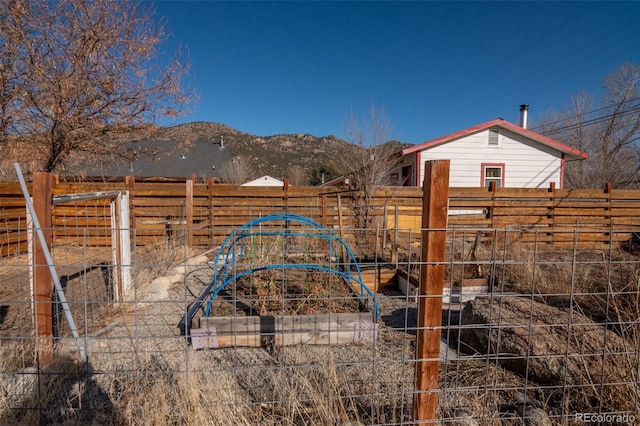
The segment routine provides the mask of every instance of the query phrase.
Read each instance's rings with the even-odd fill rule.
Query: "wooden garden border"
[[[333,344],[372,343],[377,337],[378,328],[372,312],[361,313],[339,313],[312,315],[256,316],[200,317],[198,329],[191,329],[191,342],[194,349],[231,347],[236,346],[258,347],[272,345],[277,347],[301,344]]]

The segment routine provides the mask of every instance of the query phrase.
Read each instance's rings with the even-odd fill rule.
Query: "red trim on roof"
[[[567,154],[577,159],[588,159],[588,154],[563,143],[560,142],[514,124],[508,122],[502,119],[496,119],[491,121],[475,126],[435,139],[405,149],[400,152],[403,156],[414,152],[432,148],[439,145],[444,144],[471,134],[476,133],[494,127],[500,127],[521,135],[540,143],[551,147],[565,154]]]

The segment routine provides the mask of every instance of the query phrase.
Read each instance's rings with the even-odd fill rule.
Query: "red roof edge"
[[[448,135],[406,148],[400,152],[402,156],[418,151],[420,151],[434,147],[495,126],[501,127],[553,148],[559,151],[570,155],[578,159],[588,159],[588,154],[563,143],[506,121],[502,119],[495,119],[488,122],[477,125]]]

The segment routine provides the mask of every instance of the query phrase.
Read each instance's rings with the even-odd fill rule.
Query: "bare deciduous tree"
[[[357,222],[356,226],[364,232],[372,226],[372,214],[375,208],[373,196],[377,188],[389,184],[389,174],[398,164],[400,158],[394,155],[397,151],[397,146],[392,143],[388,143],[388,139],[391,132],[391,127],[384,110],[376,110],[375,106],[371,105],[367,121],[359,121],[352,114],[346,126],[347,140],[359,148],[354,155],[346,160],[344,178],[345,178],[353,198],[353,211]],[[357,241],[363,244],[368,244],[362,234]]]
[[[236,157],[220,167],[220,175],[223,181],[226,183],[238,185],[245,183],[254,177],[254,173],[252,169],[251,164],[245,157]]]
[[[90,157],[100,157],[119,153],[119,139],[143,136],[158,118],[176,116],[187,107],[192,97],[182,83],[189,66],[182,62],[180,52],[164,62],[156,48],[165,41],[163,26],[156,22],[152,11],[146,4],[128,1],[92,0],[62,0],[54,2],[43,2],[35,0],[0,0],[0,85],[0,112],[2,145],[10,144],[17,135],[28,139],[30,156],[38,160],[36,167],[46,171],[53,171]]]
[[[297,165],[293,165],[288,168],[287,176],[289,180],[290,184],[298,186],[301,185],[305,185],[308,183],[308,179],[307,174],[303,168]]]
[[[25,8],[29,5],[24,5],[17,1],[9,2],[2,1],[0,9],[0,137],[7,137],[14,123],[18,122],[22,117],[20,104],[18,95],[23,91],[24,67],[20,60],[22,56],[22,47],[26,42],[28,32],[25,28],[27,24],[26,16],[30,13]]]
[[[571,162],[567,164],[565,175],[567,186],[581,188],[602,188],[607,182],[618,188],[640,188],[640,66],[632,64],[624,64],[607,76],[604,81],[604,94],[597,105],[595,96],[582,92],[572,97],[570,106],[559,113],[551,113],[542,118],[536,131],[568,144],[589,154],[589,160]]]

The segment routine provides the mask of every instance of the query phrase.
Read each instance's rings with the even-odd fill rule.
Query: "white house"
[[[489,186],[492,181],[499,187],[509,187],[532,188],[548,187],[553,181],[558,189],[563,187],[565,162],[583,160],[589,157],[586,153],[527,129],[526,128],[526,106],[522,106],[524,110],[521,126],[510,123],[502,119],[497,119],[445,136],[404,149],[399,153],[402,165],[391,174],[391,183],[408,186],[422,186],[424,178],[425,162],[429,160],[450,159],[450,186],[455,187]]]
[[[284,186],[284,182],[280,180],[267,175],[261,177],[245,183],[240,186],[280,186],[280,187]]]

